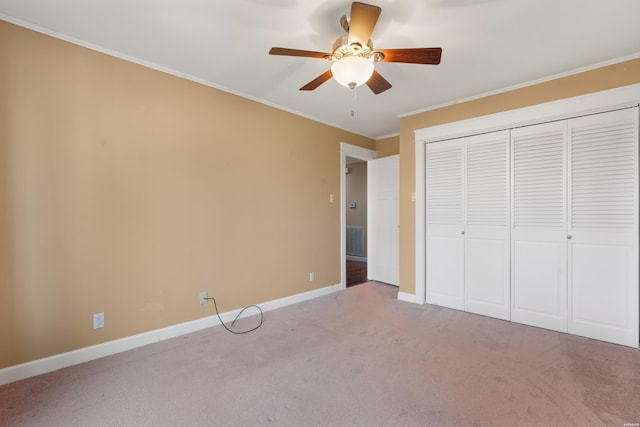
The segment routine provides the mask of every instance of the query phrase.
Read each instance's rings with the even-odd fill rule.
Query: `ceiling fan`
[[[357,2],[352,2],[350,14],[345,14],[340,21],[341,26],[348,34],[338,38],[334,43],[332,53],[327,53],[277,47],[270,48],[269,54],[323,59],[334,62],[330,69],[300,88],[305,91],[313,90],[333,77],[342,85],[352,89],[365,83],[375,94],[382,93],[393,86],[375,70],[374,62],[392,62],[436,65],[440,63],[442,48],[430,48],[382,49],[376,51],[370,38],[381,12],[381,7]]]

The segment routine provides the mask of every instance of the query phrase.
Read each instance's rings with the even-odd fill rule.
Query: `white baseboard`
[[[403,292],[398,292],[397,300],[407,302],[418,304],[423,304],[423,302],[419,300],[417,295]]]
[[[211,316],[131,336],[71,351],[5,368],[0,369],[0,385],[6,384],[89,361],[179,336],[221,324],[218,318],[215,314]],[[259,304],[260,308],[265,312],[333,293],[344,289],[341,284],[337,284]],[[237,316],[241,309],[219,314],[224,322],[231,321]],[[241,317],[247,317],[257,314],[252,310],[246,310]]]

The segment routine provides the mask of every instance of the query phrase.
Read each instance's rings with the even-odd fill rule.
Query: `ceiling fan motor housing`
[[[374,54],[372,41],[370,39],[365,46],[362,46],[358,43],[354,43],[349,46],[348,39],[348,34],[340,37],[335,41],[333,45],[332,56],[330,59],[337,60],[347,56],[361,56],[368,59]]]

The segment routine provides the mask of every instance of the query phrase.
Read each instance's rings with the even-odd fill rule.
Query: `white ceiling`
[[[364,0],[382,7],[382,13],[372,36],[375,48],[443,47],[442,63],[438,66],[378,62],[376,69],[394,86],[380,95],[373,95],[365,85],[356,90],[356,112],[353,118],[350,113],[353,101],[351,91],[330,80],[314,91],[302,93],[299,88],[328,69],[330,64],[324,60],[267,55],[272,46],[329,52],[334,40],[343,33],[338,19],[350,9],[351,2],[346,0],[0,0],[0,18],[105,52],[182,76],[373,138],[388,136],[399,133],[399,115],[439,106],[547,78],[625,59],[640,57],[640,0]]]

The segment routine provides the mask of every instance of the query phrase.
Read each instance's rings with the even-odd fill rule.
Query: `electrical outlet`
[[[207,291],[203,291],[199,293],[199,302],[201,305],[207,303],[207,299],[208,295],[207,296]]]
[[[95,329],[104,328],[105,324],[105,322],[104,313],[98,313],[93,315],[93,329]]]
[[[309,275],[309,281],[312,282],[315,280],[315,274],[314,272],[310,272]]]

